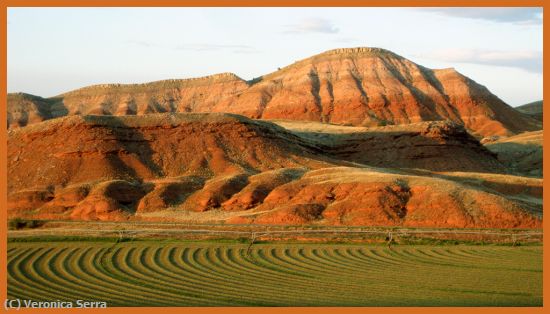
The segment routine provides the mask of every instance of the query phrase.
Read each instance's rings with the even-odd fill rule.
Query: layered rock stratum
[[[449,120],[462,125],[470,132],[478,137],[495,136],[509,136],[525,131],[533,131],[541,128],[541,122],[513,109],[484,87],[453,69],[432,70],[417,64],[390,51],[378,48],[349,48],[331,50],[294,63],[277,71],[246,82],[231,72],[193,79],[170,80],[141,84],[112,84],[89,86],[49,98],[45,98],[21,93],[8,95],[8,127],[14,128],[53,118],[69,115],[141,115],[151,113],[176,112],[222,112],[235,113],[256,119],[285,119],[311,121],[358,126],[374,126],[406,124],[428,121]]]

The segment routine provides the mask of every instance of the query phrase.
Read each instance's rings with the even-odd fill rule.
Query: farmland
[[[542,249],[540,245],[516,246],[482,245],[406,245],[354,244],[281,242],[248,244],[235,241],[138,240],[126,242],[90,241],[14,242],[8,243],[8,297],[40,300],[73,300],[105,301],[111,306],[542,306]]]

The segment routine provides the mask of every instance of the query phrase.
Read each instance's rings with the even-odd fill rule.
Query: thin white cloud
[[[339,28],[335,26],[332,22],[326,19],[322,18],[308,18],[300,21],[299,23],[295,24],[286,25],[286,31],[283,33],[330,33],[334,34],[339,32]]]
[[[148,47],[157,47],[160,45],[154,44],[155,43],[139,40],[129,40],[128,39],[127,44],[144,47],[150,48]]]
[[[164,45],[152,42],[145,41],[141,40],[131,40],[127,42],[128,44],[147,48],[165,48],[175,50],[184,50],[201,52],[218,51],[231,51],[235,53],[256,53],[259,51],[252,46],[239,44],[218,44],[200,43],[196,43],[173,45]]]
[[[359,42],[359,40],[355,38],[351,37],[338,37],[333,40],[333,42],[339,43],[343,43],[346,44]]]
[[[247,51],[249,52],[255,50],[252,46],[247,45],[233,44],[218,44],[198,43],[193,44],[182,44],[174,47],[176,48],[174,49],[181,50],[204,51],[211,51],[226,50],[228,49],[236,51]]]
[[[538,73],[542,73],[542,52],[538,51],[506,51],[488,50],[466,49],[448,49],[431,52],[417,56],[440,61],[466,63],[480,64],[485,65],[503,66],[519,68],[531,72]]]
[[[527,8],[523,7],[507,8],[479,7],[455,7],[453,8],[423,8],[419,10],[430,12],[433,12],[453,17],[476,19],[502,23],[512,23],[529,25],[532,24],[542,24],[542,8]]]

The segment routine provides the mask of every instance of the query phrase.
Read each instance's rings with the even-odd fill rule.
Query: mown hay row
[[[248,244],[198,243],[175,243],[141,242],[116,244],[47,242],[41,243],[10,243],[8,251],[8,297],[38,300],[82,300],[105,301],[111,306],[313,306],[394,306],[431,305],[522,306],[542,304],[542,247],[456,246],[398,246],[394,247],[328,244],[254,244],[249,251]]]

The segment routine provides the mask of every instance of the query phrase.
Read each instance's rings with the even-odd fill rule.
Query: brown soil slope
[[[122,85],[116,84],[91,86],[63,94],[48,100],[49,104],[45,106],[36,99],[35,106],[22,106],[20,97],[12,95],[8,100],[8,126],[15,127],[34,122],[20,117],[40,115],[35,111],[47,112],[44,116],[86,114],[129,115],[162,112],[228,112],[241,114],[252,118],[305,120],[364,126],[411,123],[424,121],[449,120],[465,125],[468,130],[480,136],[511,135],[518,132],[540,129],[540,122],[516,111],[480,85],[452,69],[431,70],[384,49],[374,48],[348,48],[328,51],[295,63],[278,71],[247,82],[233,74],[227,73],[189,80],[172,80],[141,84]]]
[[[470,185],[448,176],[433,177],[433,173],[427,170],[387,169],[375,168],[354,162],[354,158],[342,158],[332,150],[325,151],[326,145],[266,121],[255,121],[241,116],[228,114],[153,114],[144,116],[75,116],[56,119],[9,131],[8,150],[8,213],[10,217],[30,217],[62,219],[109,220],[132,219],[179,219],[195,212],[198,218],[205,210],[212,217],[229,221],[254,221],[258,223],[308,223],[362,225],[401,225],[470,227],[540,227],[540,205],[507,196],[499,185]],[[462,148],[469,151],[467,160],[453,150],[452,145],[437,147],[441,159],[453,160],[447,170],[478,160],[478,169],[495,170],[494,158],[478,144],[477,148],[466,145]],[[422,145],[421,139],[424,135],[429,144],[437,133],[450,142],[456,134],[446,123],[427,124],[428,133],[401,131],[400,136],[419,138],[413,141],[400,141],[391,131],[388,138],[404,145]],[[409,167],[431,164],[420,162],[423,156],[409,160]],[[404,159],[388,160],[387,167],[400,166]],[[433,165],[444,163],[431,156]],[[396,154],[404,154],[404,148]]]

